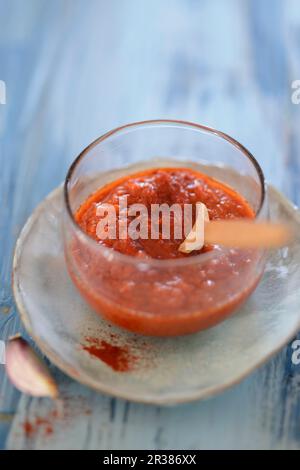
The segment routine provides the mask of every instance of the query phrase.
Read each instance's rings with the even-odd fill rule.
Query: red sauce
[[[256,286],[263,269],[259,254],[238,250],[222,250],[218,247],[205,247],[195,262],[182,265],[146,265],[142,266],[138,263],[131,263],[118,257],[109,259],[97,250],[97,246],[83,242],[81,237],[75,237],[66,248],[67,265],[73,280],[84,297],[96,311],[113,323],[135,332],[152,335],[174,335],[190,333],[212,326],[227,317],[236,307],[240,305]],[[254,218],[255,213],[246,200],[230,187],[206,175],[187,168],[158,168],[132,175],[128,175],[101,188],[89,197],[81,206],[75,215],[76,221],[91,238],[115,251],[128,255],[140,261],[151,259],[167,259],[188,258],[200,254],[196,250],[189,255],[179,252],[178,248],[183,239],[179,240],[173,238],[154,240],[150,239],[98,240],[96,229],[99,218],[96,213],[98,204],[107,203],[114,204],[118,213],[119,196],[128,195],[128,204],[141,203],[150,208],[151,204],[194,204],[201,201],[207,206],[210,219]],[[206,250],[211,250],[216,256],[211,256]]]
[[[118,239],[114,240],[109,239],[99,240],[96,233],[97,224],[102,218],[96,214],[98,205],[104,203],[112,204],[116,209],[118,220],[120,219],[119,206],[119,196],[128,195],[128,206],[139,203],[145,205],[150,213],[152,204],[161,204],[165,203],[169,205],[178,204],[182,207],[186,204],[191,204],[195,206],[196,202],[202,202],[207,206],[210,220],[247,217],[254,218],[254,212],[247,202],[237,193],[227,186],[203,174],[187,169],[178,168],[174,169],[165,168],[163,169],[154,169],[141,173],[125,177],[101,188],[85,201],[76,213],[76,220],[86,233],[98,242],[127,255],[163,259],[193,256],[200,253],[194,250],[189,256],[178,251],[180,243],[184,240],[172,238],[174,223],[174,216],[171,212],[171,239],[164,239],[154,240],[150,238],[134,240],[130,238],[123,240]],[[127,217],[128,222],[133,218]]]

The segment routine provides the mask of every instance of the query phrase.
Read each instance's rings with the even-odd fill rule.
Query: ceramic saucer
[[[220,392],[240,381],[268,359],[287,343],[300,330],[300,298],[299,294],[300,276],[300,217],[296,208],[273,188],[269,188],[269,201],[271,218],[285,220],[295,224],[298,236],[291,246],[270,253],[265,274],[256,290],[241,309],[233,316],[214,328],[189,336],[173,338],[154,338],[138,336],[117,328],[100,319],[84,302],[70,280],[66,270],[62,245],[60,221],[62,208],[62,188],[58,187],[37,208],[27,222],[21,233],[16,246],[13,267],[13,286],[15,298],[24,325],[39,347],[52,362],[71,377],[101,392],[139,402],[161,404],[171,404],[204,398]],[[132,370],[120,373],[84,349],[86,337],[92,337],[97,341],[113,342],[118,347],[125,348],[134,360]]]

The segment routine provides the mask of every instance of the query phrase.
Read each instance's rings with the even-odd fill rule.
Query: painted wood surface
[[[300,6],[298,0],[151,0],[51,0],[0,0],[0,79],[6,82],[6,104],[0,107],[0,339],[6,339],[21,328],[12,297],[10,282],[12,252],[17,235],[26,219],[39,201],[64,178],[68,165],[85,145],[107,130],[127,122],[160,117],[191,120],[221,129],[239,140],[252,151],[261,164],[268,179],[296,203],[300,203],[300,107],[291,102],[291,82],[300,78]],[[53,436],[47,441],[40,436],[30,441],[32,447],[58,447],[110,449],[154,448],[300,448],[300,367],[291,363],[291,347],[287,346],[280,354],[242,383],[218,397],[202,402],[171,408],[143,406],[99,395],[71,381],[58,372],[71,404],[76,407],[81,399],[92,407],[92,412],[71,417],[63,432],[65,437],[63,443]],[[18,393],[10,386],[0,364],[0,438],[2,447],[19,399]],[[37,408],[46,413],[50,403],[21,397],[20,414],[32,416]],[[28,447],[20,430],[15,428],[8,447]]]

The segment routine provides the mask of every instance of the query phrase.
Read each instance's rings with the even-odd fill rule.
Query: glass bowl
[[[263,172],[254,157],[239,143],[224,133],[196,124],[180,121],[155,120],[135,123],[120,127],[107,133],[92,143],[78,156],[69,169],[64,186],[64,209],[63,225],[64,249],[67,267],[72,280],[81,294],[96,312],[114,324],[139,334],[159,336],[173,336],[191,333],[213,326],[226,318],[242,304],[256,287],[263,273],[265,262],[265,252],[261,250],[242,250],[217,247],[211,251],[186,258],[165,260],[133,257],[104,246],[88,236],[76,222],[74,215],[86,198],[99,188],[123,176],[150,168],[167,167],[190,168],[206,174],[232,187],[246,199],[253,209],[257,219],[268,219],[268,207]]]

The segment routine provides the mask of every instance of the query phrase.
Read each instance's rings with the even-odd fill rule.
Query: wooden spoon
[[[293,237],[293,231],[287,224],[263,221],[259,222],[245,219],[240,219],[238,220],[218,220],[205,224],[204,234],[205,244],[216,244],[228,247],[245,248],[275,248],[286,245],[290,242]]]
[[[201,249],[204,244],[215,244],[228,247],[243,248],[275,248],[286,245],[290,242],[293,237],[293,231],[289,225],[265,221],[259,221],[248,219],[220,220],[208,221],[203,208],[197,212],[196,221],[192,229],[182,244],[180,245],[179,250],[184,253],[189,253],[192,251]],[[203,203],[196,203],[205,207]]]

